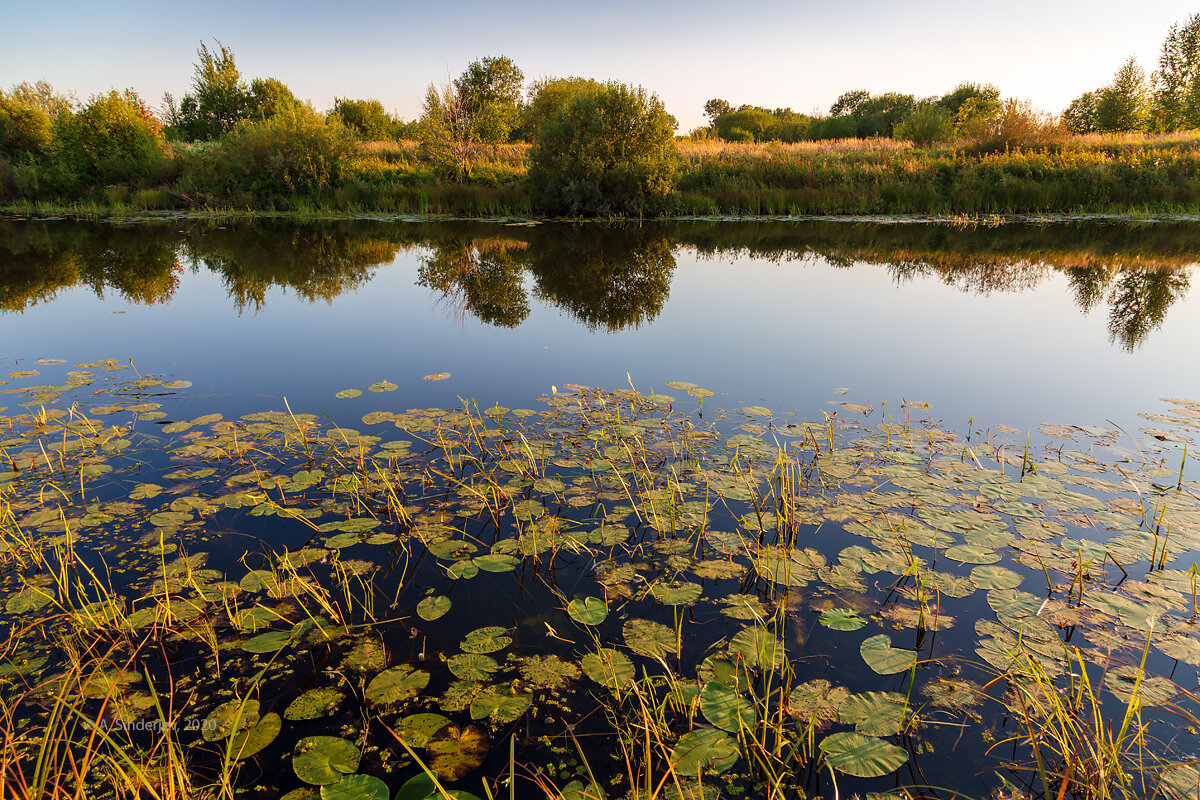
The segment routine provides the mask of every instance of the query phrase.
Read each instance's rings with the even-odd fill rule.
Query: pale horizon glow
[[[1068,2],[1014,0],[1002,6],[934,0],[866,0],[844,4],[771,0],[748,5],[696,0],[687,3],[619,0],[594,4],[531,0],[509,3],[427,3],[350,0],[335,4],[309,2],[147,1],[25,3],[3,0],[5,24],[0,31],[0,88],[41,79],[82,99],[113,88],[133,88],[155,107],[166,91],[178,98],[189,90],[198,44],[218,40],[232,49],[243,78],[276,77],[321,111],[332,106],[335,97],[374,98],[407,121],[418,116],[425,87],[458,75],[470,61],[489,55],[507,55],[522,69],[528,82],[540,77],[574,75],[639,84],[658,94],[680,123],[680,133],[703,124],[704,101],[718,96],[732,103],[824,113],[841,92],[858,88],[911,93],[919,97],[940,95],[962,81],[997,84],[1004,96],[1028,99],[1037,107],[1057,114],[1078,94],[1104,86],[1127,57],[1134,56],[1150,76],[1169,27],[1200,11],[1196,4],[1166,0],[1132,6],[1107,0]]]

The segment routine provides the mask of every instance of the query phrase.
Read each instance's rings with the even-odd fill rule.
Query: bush
[[[972,118],[959,131],[974,140],[978,148],[985,151],[1007,151],[1013,149],[1047,148],[1060,144],[1067,132],[1058,120],[1045,113],[1033,109],[1028,101],[1005,100],[996,113],[989,115],[979,115]]]
[[[912,141],[916,145],[926,146],[936,142],[944,142],[952,138],[954,133],[954,125],[949,112],[943,107],[933,104],[924,104],[919,106],[908,116],[896,125],[893,138]]]
[[[644,89],[612,82],[577,96],[551,118],[530,151],[529,182],[536,206],[545,213],[579,215],[656,215],[668,210],[676,164],[672,119],[657,96],[648,94]]]
[[[39,156],[49,149],[52,139],[52,118],[45,110],[14,95],[0,91],[0,155],[13,159]]]
[[[240,205],[273,206],[282,199],[317,200],[345,180],[355,146],[353,138],[340,124],[328,120],[304,107],[292,113],[282,113],[265,120],[243,123],[213,145],[196,149],[190,156],[180,185],[187,191],[198,191],[218,201]]]
[[[367,141],[382,141],[396,138],[397,128],[397,121],[388,114],[379,100],[356,100],[345,98],[335,98],[334,108],[329,112],[329,117],[339,121],[358,138]]]
[[[165,153],[165,147],[161,125],[135,91],[113,92],[95,96],[76,114],[60,114],[54,122],[55,153],[60,164],[86,184],[110,184],[145,180],[162,169]]]

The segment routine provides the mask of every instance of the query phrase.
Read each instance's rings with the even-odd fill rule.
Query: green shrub
[[[529,182],[536,206],[545,213],[579,215],[653,215],[665,212],[670,202],[677,157],[674,149],[673,121],[657,96],[648,94],[644,89],[611,82],[602,87],[579,94],[550,119],[530,151]]]
[[[954,136],[954,124],[949,112],[943,107],[933,104],[921,104],[895,127],[895,139],[910,140],[916,145],[926,146],[933,143],[947,141]]]
[[[378,141],[395,139],[397,131],[397,121],[388,114],[379,100],[357,100],[345,98],[335,98],[334,108],[329,112],[329,117],[339,121],[358,138],[367,141]]]
[[[131,89],[124,92],[113,91],[93,97],[79,113],[58,115],[54,124],[55,154],[60,164],[86,185],[101,185],[145,180],[164,168],[165,147],[161,125],[138,95]]]
[[[213,145],[195,148],[189,153],[181,184],[185,191],[197,191],[216,202],[259,207],[286,205],[292,200],[317,201],[347,178],[355,145],[353,138],[343,126],[304,108],[290,113],[282,113],[265,120],[243,123]]]

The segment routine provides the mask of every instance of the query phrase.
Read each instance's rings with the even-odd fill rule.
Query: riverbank
[[[942,219],[1044,215],[1186,216],[1200,214],[1200,132],[1151,137],[1138,135],[1073,137],[1050,149],[983,154],[965,145],[940,145],[922,149],[890,138],[790,144],[680,143],[672,216],[814,216],[909,216]],[[153,212],[184,212],[189,215],[320,216],[382,215],[540,219],[526,181],[529,146],[517,144],[473,152],[469,177],[464,183],[443,180],[415,142],[362,144],[334,181],[315,192],[290,194],[261,189],[253,193],[210,185],[188,170],[197,157],[181,147],[157,184],[93,187],[73,197],[21,190],[0,176],[8,213],[134,217]]]

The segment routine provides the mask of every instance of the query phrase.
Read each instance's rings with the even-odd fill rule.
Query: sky
[[[113,88],[134,88],[154,106],[169,91],[178,98],[189,90],[198,44],[218,40],[231,48],[244,78],[275,77],[322,111],[338,97],[375,98],[405,119],[417,117],[426,86],[459,75],[472,60],[496,54],[511,57],[530,81],[539,77],[576,75],[639,84],[658,94],[685,131],[704,123],[703,103],[718,96],[732,103],[825,112],[842,91],[858,88],[938,96],[964,80],[998,85],[1004,96],[1031,100],[1035,106],[1057,114],[1077,95],[1107,84],[1119,66],[1133,55],[1149,75],[1170,25],[1200,11],[1196,1],[1010,0],[1004,3],[932,0],[794,0],[669,2],[614,0],[586,3],[536,0],[425,2],[226,0],[114,0],[107,2],[0,0],[0,87],[42,79],[81,98]]]

